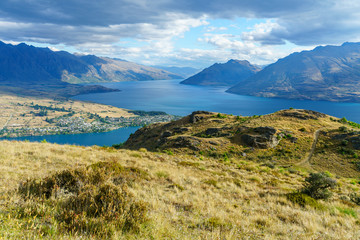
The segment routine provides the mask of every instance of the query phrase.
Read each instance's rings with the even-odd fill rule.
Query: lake
[[[39,142],[45,140],[50,143],[65,144],[85,146],[99,145],[100,146],[112,146],[113,144],[117,144],[126,141],[130,134],[135,132],[139,127],[125,127],[108,132],[94,133],[75,134],[55,135],[36,136],[32,136],[12,138],[6,138],[2,140],[10,140],[23,141],[27,140],[31,142]]]
[[[123,82],[117,83],[104,83],[100,85],[112,88],[120,89],[120,92],[89,94],[74,97],[74,99],[89,101],[111,105],[118,107],[136,110],[157,111],[164,111],[170,114],[185,116],[196,110],[204,110],[244,116],[261,115],[271,113],[283,109],[293,108],[306,109],[317,111],[338,117],[345,117],[349,120],[360,123],[360,103],[345,103],[321,101],[293,100],[247,96],[231,94],[224,91],[228,88],[220,87],[205,87],[179,84],[180,80],[161,80],[157,81]]]

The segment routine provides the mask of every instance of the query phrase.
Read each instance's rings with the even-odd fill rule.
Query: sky
[[[0,40],[14,44],[22,42],[40,47],[48,47],[54,50],[64,50],[73,53],[91,54],[123,59],[147,65],[153,65],[204,68],[216,62],[225,62],[230,59],[247,60],[254,64],[263,65],[271,63],[295,51],[309,50],[319,45],[339,45],[345,42],[360,42],[360,0],[205,0],[62,0],[0,0]]]

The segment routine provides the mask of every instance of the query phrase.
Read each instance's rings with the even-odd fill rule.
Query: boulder
[[[208,128],[207,130],[206,128],[205,134],[208,135],[213,136],[217,136],[221,133],[221,129],[219,128]]]
[[[172,133],[170,131],[167,131],[163,132],[163,133],[161,137],[164,138],[172,136]]]
[[[213,113],[212,112],[204,111],[197,111],[193,112],[189,117],[190,117],[190,123],[195,123],[202,120],[203,118],[204,120],[204,116],[201,115],[213,115]]]
[[[171,139],[171,140],[166,142],[166,147],[183,148],[188,148],[195,151],[199,151],[200,149],[197,147],[200,145],[200,141],[197,138],[193,137],[184,136],[180,136],[175,139]]]
[[[241,139],[246,145],[258,148],[266,149],[267,148],[273,148],[277,146],[280,141],[275,134],[277,130],[275,128],[271,127],[257,127],[259,128],[255,128],[252,130],[256,133],[254,134],[249,133],[247,134],[242,134]]]

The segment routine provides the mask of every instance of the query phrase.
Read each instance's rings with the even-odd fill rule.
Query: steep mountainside
[[[61,84],[63,81],[71,83],[122,81],[134,81],[158,79],[166,79],[179,78],[179,76],[166,71],[121,60],[99,57],[92,55],[74,55],[64,51],[53,51],[47,48],[39,48],[27,45],[23,43],[18,45],[6,44],[0,41],[0,83],[13,83],[18,81],[38,84],[52,82]]]
[[[108,82],[135,81],[157,80],[161,80],[178,79],[183,77],[179,75],[169,72],[165,70],[159,69],[130,62],[124,60],[114,59],[103,57],[98,57],[91,55],[87,55],[85,56],[79,56],[79,58],[87,64],[88,68],[87,72],[83,73],[71,72],[64,72],[62,76],[62,80],[71,83],[85,83]]]
[[[163,79],[180,78],[177,75],[161,70],[136,64],[122,60],[118,60],[106,58],[100,58],[92,55],[82,56],[77,56],[64,51],[58,51],[54,52],[47,48],[40,48],[29,46],[24,43],[17,45],[6,44],[0,41],[0,83],[2,92],[8,92],[25,95],[55,97],[67,97],[85,93],[115,91],[101,86],[81,86],[68,83],[86,83],[97,82],[120,81],[132,81],[156,79]]]
[[[311,51],[303,51],[298,53],[294,53],[266,67],[255,75],[249,78],[246,82],[240,83],[229,89],[228,92],[239,94],[269,97],[275,97],[297,99],[324,100],[331,101],[343,101],[360,102],[360,43],[345,43],[341,46],[332,46],[318,47]]]
[[[307,110],[294,110],[284,110],[268,115],[247,117],[224,115],[215,113],[199,111],[179,120],[165,124],[154,124],[138,130],[124,144],[124,148],[137,149],[144,147],[150,150],[160,150],[171,151],[176,153],[185,152],[198,155],[218,157],[225,160],[231,157],[254,161],[265,164],[272,164],[284,166],[301,166],[305,168],[320,171],[330,171],[341,176],[354,177],[359,176],[360,164],[358,157],[360,153],[360,125],[348,121],[344,119],[340,120],[321,113]]]
[[[232,86],[238,83],[242,82],[260,70],[261,69],[251,64],[247,61],[234,60],[230,60],[226,63],[221,64],[217,63],[207,68],[195,75],[181,82],[183,84],[198,85],[202,85],[207,86],[205,85],[220,86]]]

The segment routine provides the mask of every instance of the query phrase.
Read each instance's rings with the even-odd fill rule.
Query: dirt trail
[[[313,141],[312,146],[306,157],[300,162],[296,164],[297,166],[302,165],[306,165],[310,166],[310,161],[313,154],[315,150],[317,142],[318,142],[318,140],[320,132],[323,128],[316,130],[314,133]]]
[[[6,127],[11,120],[13,116],[13,113],[12,113],[7,121],[4,125],[0,130],[0,131],[5,128],[6,128]]]

